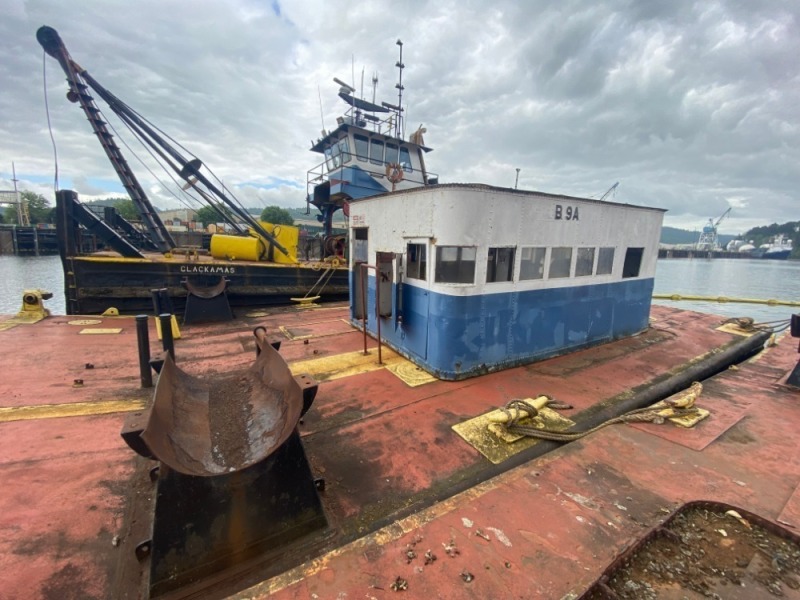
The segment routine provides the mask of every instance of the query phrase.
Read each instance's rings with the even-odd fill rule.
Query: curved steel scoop
[[[265,344],[255,361],[248,369],[215,379],[200,379],[181,371],[168,354],[161,370],[149,419],[141,436],[154,457],[180,473],[199,476],[211,476],[229,473],[246,468],[266,458],[285,442],[297,425],[303,408],[303,391],[292,375],[284,359],[269,344]]]

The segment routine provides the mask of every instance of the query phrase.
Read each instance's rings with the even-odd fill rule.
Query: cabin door
[[[409,351],[423,359],[427,358],[427,347],[429,320],[430,270],[430,240],[426,238],[405,238],[406,246],[402,258],[403,262],[402,279],[399,283],[398,297],[402,319],[401,334],[403,341],[403,346]]]

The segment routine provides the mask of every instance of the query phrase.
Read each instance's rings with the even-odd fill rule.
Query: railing
[[[339,154],[336,158],[348,157],[345,161],[338,160],[338,165],[333,168],[332,172],[335,173],[348,167],[353,167],[357,165],[367,174],[378,180],[386,178],[386,169],[389,164],[395,164],[394,161],[381,161],[377,164],[369,159],[359,160],[355,154],[349,152]],[[307,172],[307,195],[313,196],[313,188],[322,183],[331,179],[331,171],[328,166],[329,159],[321,162]],[[404,170],[403,180],[396,185],[399,189],[422,186],[428,184],[422,178],[422,170],[418,168],[410,171]],[[430,172],[426,174],[426,180],[438,180],[438,175]],[[351,181],[345,182],[355,187],[361,187]],[[414,184],[404,186],[403,182]]]

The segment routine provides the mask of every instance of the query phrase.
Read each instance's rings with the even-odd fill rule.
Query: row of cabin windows
[[[549,263],[546,259],[548,247],[521,247],[519,251],[520,262],[519,281],[544,279],[546,266],[548,279],[612,274],[615,247],[580,247],[576,249],[571,247],[550,247]],[[475,279],[475,269],[477,257],[477,248],[472,246],[436,246],[436,283],[452,283],[473,284]],[[513,281],[516,251],[515,247],[497,247],[488,249],[486,283]],[[427,280],[427,246],[423,244],[409,243],[407,247],[406,278]],[[639,276],[644,248],[627,248],[623,267],[622,278],[630,278]],[[573,272],[573,254],[576,255]]]
[[[392,163],[397,163],[401,165],[404,171],[411,172],[412,168],[409,149],[403,145],[399,147],[396,143],[386,142],[376,138],[369,138],[366,136],[354,134],[355,148],[355,153],[358,160],[362,162],[369,162],[373,164],[380,165]]]

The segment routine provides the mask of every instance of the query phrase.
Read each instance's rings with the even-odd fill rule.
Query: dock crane
[[[619,182],[615,182],[600,198],[599,200],[602,201],[606,199],[611,193],[615,191],[619,184]]]
[[[728,216],[732,209],[730,206],[715,222],[713,218],[709,218],[708,223],[704,226],[696,245],[696,249],[701,250],[716,250],[721,249],[718,240],[718,227],[723,220]]]

